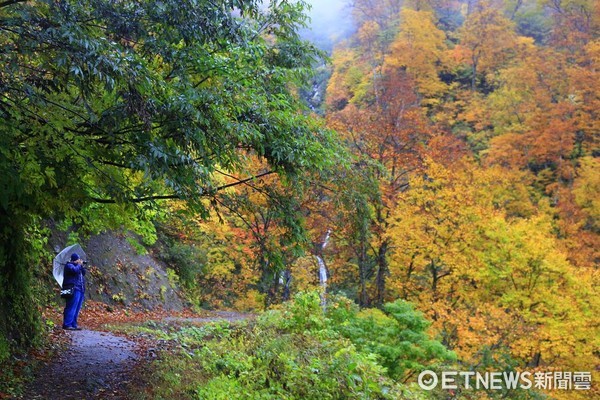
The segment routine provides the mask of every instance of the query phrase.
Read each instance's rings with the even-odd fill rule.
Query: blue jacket
[[[85,278],[86,270],[83,265],[76,264],[69,262],[65,266],[64,271],[64,275],[63,288],[67,288],[74,287],[79,290],[83,292],[85,291]]]

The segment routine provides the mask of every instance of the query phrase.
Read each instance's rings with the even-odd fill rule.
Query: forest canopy
[[[184,200],[187,207],[205,217],[217,192],[261,176],[278,173],[292,189],[306,171],[318,171],[336,162],[335,139],[321,124],[304,113],[292,86],[311,74],[311,64],[322,55],[315,47],[301,40],[296,31],[305,21],[303,2],[273,1],[267,8],[254,1],[113,2],[93,1],[10,1],[1,3],[0,74],[0,152],[0,256],[3,311],[0,326],[5,338],[26,344],[35,337],[28,265],[38,265],[43,235],[38,232],[41,221],[48,218],[86,223],[83,211],[92,204],[117,204],[128,220],[153,207],[156,201],[170,199]],[[294,214],[289,213],[288,222],[293,224]]]

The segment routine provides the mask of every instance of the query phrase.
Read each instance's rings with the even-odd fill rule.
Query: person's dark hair
[[[71,256],[71,262],[78,261],[76,260],[80,259],[79,255],[77,253],[73,253]]]

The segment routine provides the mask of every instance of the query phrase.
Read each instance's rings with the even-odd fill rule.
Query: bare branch
[[[11,5],[19,3],[25,2],[28,0],[7,0],[1,3],[0,4],[0,8],[6,7]]]
[[[180,199],[179,195],[157,195],[155,196],[149,196],[145,197],[128,199],[127,202],[134,203],[138,203],[155,200]],[[91,198],[91,200],[97,203],[108,204],[113,204],[117,202],[115,199],[107,199],[95,198]]]
[[[216,189],[216,191],[218,191],[224,189],[241,184],[244,184],[258,178],[269,175],[274,173],[276,172],[272,170],[241,180],[232,176],[231,175],[220,172],[222,174],[233,178],[237,180],[237,181],[232,183],[221,186]]]
[[[228,184],[220,186],[214,189],[209,190],[202,192],[202,196],[208,196],[213,195],[217,192],[227,188],[247,183],[255,179],[275,173],[275,171],[269,171],[241,180]],[[148,201],[159,200],[168,200],[181,199],[181,196],[176,194],[168,194],[166,195],[157,195],[135,198],[126,199],[125,202],[132,203],[140,203]],[[93,197],[92,196],[91,200],[97,203],[108,204],[113,204],[118,201],[114,199],[105,199]]]

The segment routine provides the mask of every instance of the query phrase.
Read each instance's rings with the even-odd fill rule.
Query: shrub
[[[165,247],[161,257],[177,274],[181,283],[189,289],[195,286],[196,277],[203,271],[203,268],[206,263],[206,253],[195,246],[183,243],[174,242],[172,245]]]
[[[319,295],[313,292],[299,294],[278,309],[265,312],[252,322],[233,324],[222,322],[201,327],[188,327],[178,331],[176,340],[181,344],[181,351],[178,357],[169,356],[156,363],[153,375],[160,377],[150,398],[241,399],[382,399],[427,398],[423,391],[415,392],[397,380],[408,368],[416,368],[417,363],[428,364],[427,356],[442,359],[450,354],[438,343],[428,338],[424,332],[428,323],[406,303],[397,302],[385,312],[375,310],[361,311],[347,299],[337,299],[325,313],[321,307]],[[394,363],[399,364],[398,370],[394,369]]]
[[[346,300],[341,300],[342,305],[330,307],[329,317],[334,321],[333,326],[335,330],[348,339],[362,351],[375,354],[379,363],[387,369],[388,376],[396,380],[403,381],[408,372],[423,370],[426,364],[453,360],[457,357],[439,342],[430,338],[427,333],[429,323],[420,312],[414,310],[413,305],[403,300],[399,300],[384,305],[384,310],[372,309],[357,311],[357,307],[349,307]]]

